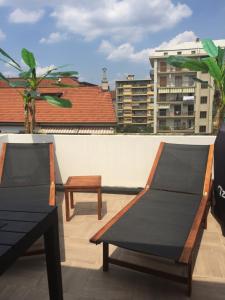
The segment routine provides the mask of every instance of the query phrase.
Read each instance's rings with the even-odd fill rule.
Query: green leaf
[[[219,45],[218,50],[218,54],[217,59],[219,67],[222,68],[225,58],[225,49],[222,49]]]
[[[202,60],[192,59],[187,57],[173,56],[169,56],[166,60],[167,63],[175,67],[182,68],[186,68],[193,71],[208,71],[208,67]]]
[[[25,79],[27,79],[31,77],[32,70],[30,68],[30,70],[19,73],[19,77]]]
[[[27,65],[32,69],[34,69],[36,67],[36,63],[33,53],[28,51],[27,49],[23,48],[21,52],[21,57],[22,55],[23,60],[26,64]]]
[[[21,71],[21,69],[15,65],[15,64],[5,60],[1,58],[0,57],[0,61],[5,62],[3,63],[7,64],[12,67],[19,71]]]
[[[217,81],[220,82],[222,79],[222,73],[219,67],[215,58],[211,57],[207,57],[207,58],[202,59],[208,67],[210,75]]]
[[[16,88],[16,87],[27,88],[29,86],[27,82],[23,81],[10,81],[9,84],[10,86]]]
[[[59,76],[63,77],[67,77],[78,76],[78,72],[74,71],[67,71],[63,72],[54,72],[49,75],[56,77],[61,77]]]
[[[218,49],[217,47],[211,39],[204,39],[203,41],[202,39],[202,44],[204,49],[210,57],[217,57],[218,55]]]
[[[19,64],[8,54],[1,48],[0,49],[0,53],[5,57],[6,57],[11,61],[21,70],[21,68]]]
[[[36,92],[38,91],[29,90],[25,90],[24,92],[24,96],[25,94],[27,97],[36,98],[34,99],[40,98],[40,93]]]
[[[71,108],[72,106],[72,104],[70,100],[61,98],[54,96],[48,96],[50,95],[46,96],[48,95],[40,97],[45,100],[49,103],[53,105],[58,106],[64,108]]]

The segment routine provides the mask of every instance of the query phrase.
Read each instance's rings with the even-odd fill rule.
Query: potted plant
[[[42,76],[38,77],[37,74],[37,67],[36,60],[32,52],[28,51],[27,49],[23,48],[21,52],[21,56],[24,63],[28,68],[24,70],[19,63],[14,60],[10,55],[0,48],[0,60],[5,63],[17,70],[19,76],[18,80],[11,80],[7,78],[0,72],[0,79],[6,82],[9,86],[13,88],[17,88],[18,93],[20,94],[24,104],[24,117],[25,133],[34,133],[36,124],[35,115],[36,113],[35,102],[37,98],[45,100],[49,103],[63,108],[69,108],[73,106],[69,99],[65,99],[57,96],[49,95],[40,96],[39,89],[41,82],[46,78],[47,78],[53,81],[53,85],[61,87],[69,87],[69,85],[62,84],[59,80],[60,77],[68,77],[77,76],[78,73],[75,71],[66,71],[62,72],[58,70],[66,66],[49,68]]]

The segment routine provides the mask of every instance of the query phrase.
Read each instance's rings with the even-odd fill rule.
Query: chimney
[[[127,80],[134,80],[135,75],[130,74],[128,75],[127,76]]]
[[[102,76],[101,87],[103,91],[109,91],[109,83],[107,77],[107,68],[103,67],[105,68],[102,68]]]

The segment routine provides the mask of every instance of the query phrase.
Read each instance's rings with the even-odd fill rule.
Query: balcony
[[[118,299],[126,300],[135,299],[187,299],[184,286],[159,278],[112,266],[107,274],[102,272],[102,247],[94,245],[89,243],[89,238],[134,197],[134,195],[116,194],[108,194],[106,188],[103,197],[103,217],[101,221],[97,221],[96,210],[96,194],[76,194],[76,208],[75,215],[70,222],[65,222],[65,206],[63,192],[57,192],[57,203],[59,207],[61,252],[62,258],[62,271],[64,294],[64,299],[72,300],[81,299],[107,299],[111,300]],[[101,174],[103,179],[103,186],[114,187],[144,187],[147,178],[160,141],[177,143],[206,144],[214,142],[215,136],[132,136],[128,135],[100,136],[36,135],[31,136],[25,135],[1,135],[0,143],[5,142],[54,142],[56,154],[55,164],[56,170],[56,182],[60,184],[65,181],[69,175]],[[204,233],[193,276],[193,295],[191,299],[220,300],[224,298],[225,290],[225,263],[224,258],[225,244],[218,225],[210,214],[208,220],[208,227]],[[46,269],[44,256],[21,258],[5,273],[1,277],[1,284],[0,299],[5,300],[31,300],[49,299],[48,295]],[[144,255],[111,247],[110,251],[116,259],[123,257],[129,261],[150,267],[150,261]]]
[[[176,117],[180,118],[184,117],[186,118],[191,117],[195,117],[195,112],[193,111],[186,112],[178,111],[174,112],[166,111],[168,112],[161,114],[163,113],[158,112],[157,115],[160,118],[178,118]]]

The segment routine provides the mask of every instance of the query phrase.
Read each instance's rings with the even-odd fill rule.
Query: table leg
[[[44,233],[45,250],[46,256],[47,274],[48,278],[49,294],[49,299],[52,300],[63,300],[62,276],[61,271],[60,256],[59,239],[58,224],[58,220],[57,211],[55,211],[55,220],[54,224],[50,227],[48,231]]]
[[[98,220],[101,220],[101,215],[102,203],[102,199],[101,188],[99,188],[98,191]]]
[[[74,203],[73,192],[70,192],[70,206],[72,210],[75,206]]]
[[[65,191],[65,205],[66,217],[66,221],[69,221],[70,219],[70,212],[69,199],[69,195],[68,191]]]

